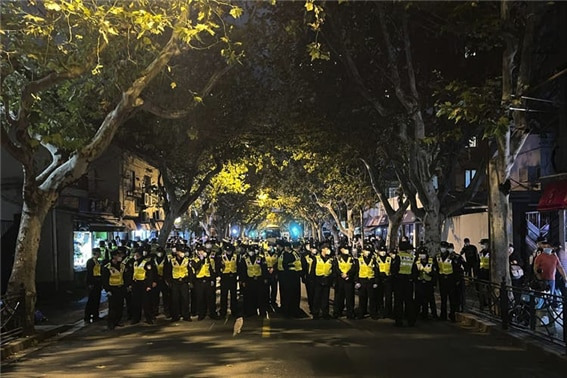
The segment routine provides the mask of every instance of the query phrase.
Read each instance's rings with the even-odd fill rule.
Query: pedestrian
[[[220,317],[223,318],[227,316],[228,306],[228,298],[230,294],[230,308],[232,316],[237,316],[238,299],[237,294],[238,259],[235,253],[235,248],[232,244],[228,243],[224,246],[224,249],[222,253],[217,256],[217,264],[219,268],[220,276]]]
[[[416,322],[416,315],[414,299],[414,282],[417,276],[417,268],[415,264],[415,257],[411,250],[400,250],[392,260],[391,267],[391,273],[393,277],[394,299],[394,312],[395,326],[401,327],[404,325],[403,320],[407,320],[408,326],[414,326]]]
[[[102,271],[102,284],[107,294],[108,300],[108,308],[107,325],[109,330],[113,330],[117,326],[122,326],[121,319],[124,306],[124,298],[126,290],[126,279],[125,275],[126,271],[126,265],[122,261],[122,257],[119,251],[111,251],[111,259],[104,267]]]
[[[202,320],[206,317],[207,313],[211,319],[217,319],[219,318],[216,312],[216,281],[214,260],[208,256],[206,248],[200,245],[196,248],[197,256],[191,261],[193,270],[195,272],[194,281],[194,287],[196,294],[196,308],[198,316],[198,320]]]
[[[476,246],[472,245],[469,238],[464,238],[464,245],[460,253],[465,262],[465,275],[469,277],[474,277],[474,275],[476,268],[479,264],[479,260],[478,251]]]
[[[326,242],[321,245],[321,250],[320,254],[316,254],[314,259],[311,273],[313,276],[313,296],[313,310],[312,315],[315,320],[321,317],[324,319],[330,319],[329,308],[329,301],[330,289],[333,282],[333,275],[334,258],[330,255],[331,251],[329,246]]]
[[[131,284],[132,290],[132,324],[136,324],[140,322],[143,312],[146,324],[154,324],[154,310],[152,304],[152,291],[157,285],[157,274],[155,266],[148,254],[147,249],[144,248],[136,250],[134,256]]]
[[[378,288],[379,272],[372,245],[368,244],[363,244],[362,254],[358,259],[358,273],[355,286],[359,292],[359,305],[358,318],[363,319],[367,313],[373,319],[378,319],[378,311],[376,295],[376,289]]]
[[[416,265],[418,273],[415,288],[415,292],[417,308],[417,313],[421,315],[421,318],[425,320],[429,319],[429,314],[435,320],[438,318],[435,299],[434,290],[437,278],[437,266],[434,262],[433,258],[429,256],[428,249],[423,246],[418,249],[418,258],[416,262]]]
[[[376,259],[378,265],[379,275],[377,291],[376,295],[377,297],[378,310],[383,318],[393,318],[393,303],[392,298],[393,292],[391,270],[391,266],[392,256],[387,253],[385,246],[378,251]]]
[[[335,277],[335,287],[334,306],[333,317],[338,318],[343,315],[343,311],[346,306],[346,315],[348,319],[355,319],[354,305],[355,299],[355,281],[358,274],[358,265],[356,260],[352,257],[348,246],[344,245],[339,248],[340,255],[335,260],[335,265],[334,269]]]
[[[192,321],[190,310],[190,283],[193,277],[193,272],[190,265],[190,258],[186,256],[182,246],[172,247],[172,255],[167,261],[164,270],[164,276],[170,287],[170,301],[171,321],[179,321],[182,315],[184,321]]]
[[[558,271],[563,278],[563,282],[567,282],[566,270],[563,268],[557,255],[553,254],[553,249],[549,242],[546,241],[542,243],[543,253],[536,257],[534,261],[534,271],[538,279],[543,281],[549,289],[551,295],[555,295],[556,281],[556,274]]]
[[[102,286],[102,265],[100,261],[101,255],[99,247],[92,250],[92,257],[86,262],[86,281],[88,292],[88,299],[85,308],[84,319],[85,323],[88,323],[100,320],[99,314]]]
[[[513,245],[509,244],[508,252],[508,256],[510,272],[511,282],[513,289],[513,295],[516,304],[519,304],[521,299],[521,289],[523,285],[524,281],[524,274],[523,263],[519,253],[515,250]]]

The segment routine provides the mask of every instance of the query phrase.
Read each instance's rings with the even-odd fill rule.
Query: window
[[[465,188],[468,188],[470,185],[476,174],[476,170],[465,170]]]
[[[396,198],[398,195],[398,188],[396,187],[390,187],[388,190],[388,198]]]
[[[471,137],[468,142],[468,147],[471,148],[477,147],[477,140],[476,135],[475,137]]]
[[[144,176],[144,180],[143,182],[144,188],[144,192],[149,193],[151,189],[151,176]]]

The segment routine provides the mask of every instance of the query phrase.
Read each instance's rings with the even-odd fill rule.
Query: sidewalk
[[[35,346],[41,342],[65,332],[72,328],[84,326],[84,310],[87,298],[81,296],[82,293],[68,291],[61,293],[48,295],[38,296],[38,301],[36,305],[36,310],[40,311],[46,319],[35,324],[36,333],[32,336],[22,337],[8,342],[1,346],[1,360],[3,361],[9,357],[18,357],[14,354]],[[105,315],[107,307],[107,300],[104,291],[101,297],[101,316]]]

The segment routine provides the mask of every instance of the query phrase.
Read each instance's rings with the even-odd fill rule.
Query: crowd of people
[[[170,239],[163,248],[154,241],[127,243],[102,241],[87,263],[87,281],[89,296],[85,311],[85,322],[99,321],[99,308],[102,289],[107,293],[109,310],[107,321],[109,330],[121,325],[125,306],[128,320],[135,324],[143,320],[152,325],[160,312],[173,321],[211,318],[265,316],[269,313],[277,312],[288,318],[308,317],[300,308],[301,284],[305,285],[310,314],[313,319],[331,319],[345,316],[349,319],[392,318],[396,326],[414,326],[418,318],[455,321],[457,312],[462,310],[465,276],[490,280],[490,255],[488,239],[481,239],[479,251],[467,238],[461,251],[456,251],[453,244],[441,241],[439,251],[430,251],[424,246],[414,249],[405,237],[401,240],[397,249],[388,251],[379,239],[369,239],[352,247],[344,244],[334,248],[333,243],[308,240],[299,243],[279,240],[272,244],[210,239],[202,243],[190,243],[177,237]],[[555,269],[565,280],[565,274],[558,256],[549,253],[548,244],[543,243],[541,252],[531,261],[533,273],[555,287]],[[509,253],[512,281],[516,284],[525,279],[524,268],[511,246]],[[438,310],[435,292],[437,286],[441,304]],[[332,309],[330,297],[333,288]]]

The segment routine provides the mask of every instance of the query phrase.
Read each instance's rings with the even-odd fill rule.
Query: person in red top
[[[552,248],[550,244],[546,242],[543,246],[543,253],[536,257],[534,261],[534,271],[537,278],[546,282],[550,289],[550,292],[553,296],[555,292],[555,279],[556,273],[558,270],[564,280],[566,279],[566,273],[556,254],[552,254]]]

